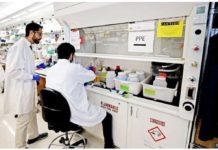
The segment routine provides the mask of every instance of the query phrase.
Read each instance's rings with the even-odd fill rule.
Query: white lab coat
[[[99,123],[104,119],[106,115],[106,111],[100,107],[89,103],[87,99],[87,95],[86,90],[84,86],[84,83],[91,81],[95,79],[95,74],[91,71],[87,70],[80,65],[79,64],[71,63],[68,60],[64,59],[59,59],[56,65],[55,65],[48,70],[46,78],[46,87],[48,87],[58,91],[65,97],[68,102],[71,112],[71,116],[70,121],[76,124],[83,126],[93,126]]]
[[[0,65],[0,82],[3,82],[4,81],[4,77],[5,75],[4,70],[1,64]]]
[[[5,86],[4,111],[5,113],[18,114],[24,114],[33,111],[35,91],[35,83],[32,79],[33,75],[35,71],[34,55],[31,49],[30,48],[31,43],[25,38],[22,38],[14,44],[9,50],[7,54],[6,62],[5,81]]]
[[[1,64],[0,65],[0,94],[2,92],[4,87],[4,82],[3,84],[5,73],[4,75],[4,70]]]

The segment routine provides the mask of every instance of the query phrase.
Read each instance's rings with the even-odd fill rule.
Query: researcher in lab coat
[[[38,134],[38,129],[36,116],[35,101],[35,96],[36,82],[41,78],[35,74],[35,70],[34,55],[31,44],[38,44],[42,37],[42,29],[43,27],[33,22],[26,26],[26,36],[17,41],[9,50],[7,56],[6,60],[5,83],[4,112],[12,114],[16,119],[15,145],[18,148],[23,148],[27,147],[27,144],[31,144],[35,142],[48,136],[47,133]],[[26,139],[28,134],[28,140],[26,143]]]
[[[103,126],[103,131],[105,143],[105,148],[113,148],[114,146],[112,136],[112,116],[100,107],[89,103],[87,99],[87,95],[86,90],[84,86],[84,83],[95,80],[95,76],[94,72],[86,69],[79,64],[73,63],[73,59],[75,51],[74,46],[69,43],[63,43],[58,46],[57,50],[58,56],[58,62],[52,67],[48,70],[46,78],[46,87],[51,88],[55,90],[60,92],[66,99],[69,105],[71,112],[71,116],[70,121],[81,126],[93,126],[101,122]]]

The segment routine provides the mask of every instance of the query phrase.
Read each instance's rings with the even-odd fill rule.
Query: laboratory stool
[[[70,118],[71,114],[70,109],[68,103],[61,93],[49,88],[45,88],[40,91],[40,98],[42,110],[42,114],[43,120],[47,122],[48,124],[48,129],[57,132],[62,131],[60,132],[65,132],[65,133],[58,136],[54,139],[52,141],[49,145],[48,148],[79,148],[77,147],[84,148],[87,144],[87,139],[82,136],[81,133],[83,132],[83,128],[71,122],[70,123]]]

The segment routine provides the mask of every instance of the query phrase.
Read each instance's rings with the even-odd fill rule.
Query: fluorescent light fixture
[[[2,20],[1,23],[4,23],[11,20],[12,19],[9,18]]]
[[[37,2],[31,1],[24,1],[26,2],[22,1],[18,1],[16,2],[8,2],[10,3],[6,6],[2,8],[1,9],[1,13],[2,17],[0,19],[4,19],[2,18],[10,15],[21,10],[34,4],[35,3]]]
[[[24,11],[22,12],[17,14],[11,17],[13,18],[17,18],[27,13],[28,12]]]
[[[47,5],[51,4],[51,2],[46,2],[48,3],[43,3],[32,8],[28,9],[28,11],[34,11]]]
[[[15,22],[19,21],[23,19],[22,17],[18,17],[20,18],[16,18]]]

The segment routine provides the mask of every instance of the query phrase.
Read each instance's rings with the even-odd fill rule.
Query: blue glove
[[[45,65],[46,64],[42,63],[36,66],[38,67],[36,68],[41,69],[45,69]]]
[[[32,80],[39,81],[40,80],[40,76],[38,75],[33,75],[33,76]]]
[[[94,67],[90,66],[86,68],[88,69],[86,70],[91,70],[92,72],[93,68]]]

